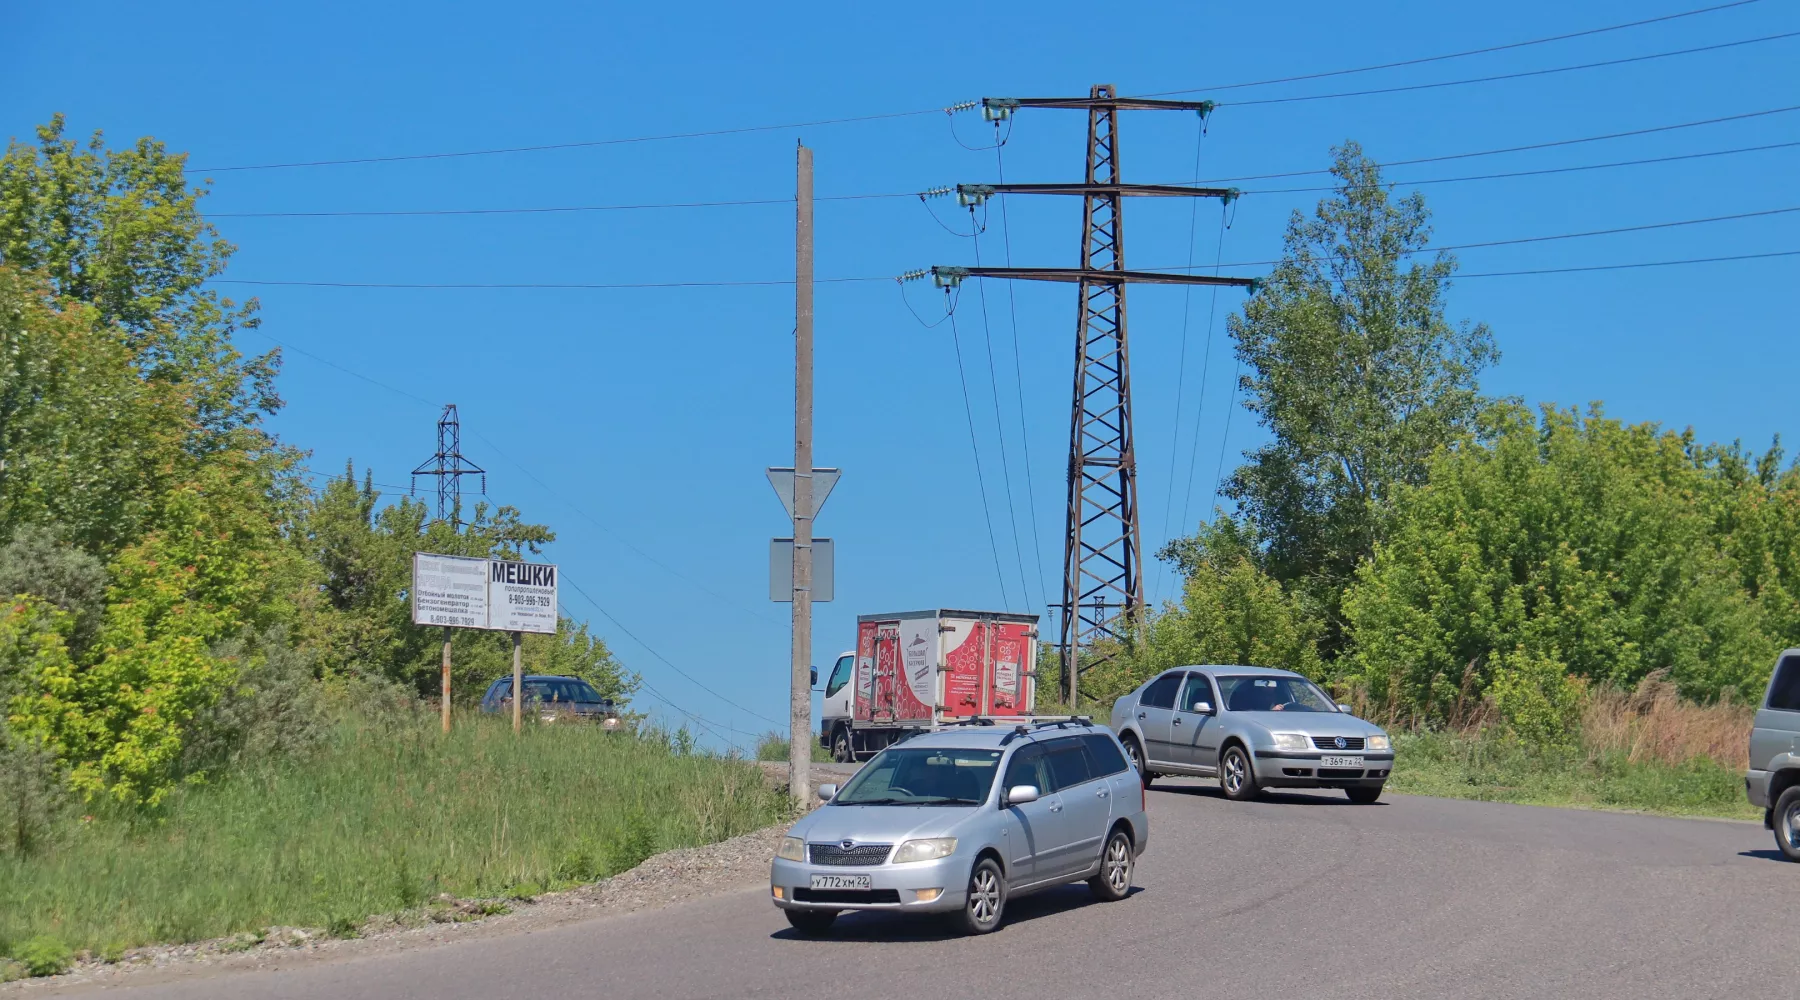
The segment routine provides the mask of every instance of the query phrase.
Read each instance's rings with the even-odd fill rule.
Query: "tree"
[[[1432,460],[1426,485],[1398,489],[1388,535],[1342,602],[1355,648],[1336,665],[1342,679],[1366,688],[1373,702],[1402,720],[1459,722],[1491,695],[1505,717],[1541,738],[1569,721],[1582,684],[1632,685],[1661,670],[1690,698],[1758,694],[1776,652],[1793,637],[1779,631],[1795,622],[1792,591],[1780,578],[1791,573],[1800,485],[1794,474],[1745,477],[1740,451],[1705,447],[1650,424],[1625,426],[1593,409],[1586,415],[1547,408],[1536,422],[1524,407],[1508,405],[1486,416],[1480,438],[1441,450]],[[1761,580],[1760,593],[1746,589],[1745,579]]]
[[[135,363],[146,378],[183,387],[198,415],[188,444],[199,452],[220,446],[231,431],[253,425],[281,404],[272,384],[280,362],[276,352],[246,359],[231,343],[236,329],[257,326],[255,300],[239,306],[202,285],[223,272],[234,250],[200,214],[197,204],[206,191],[186,185],[185,154],[169,154],[162,143],[147,137],[124,149],[108,149],[97,131],[84,149],[66,136],[62,115],[39,127],[36,147],[13,141],[0,159],[0,264],[44,275],[58,298],[90,303],[102,322],[125,330]]]
[[[1239,380],[1244,404],[1273,436],[1230,479],[1224,489],[1263,546],[1258,559],[1275,579],[1311,590],[1336,628],[1335,596],[1382,539],[1384,514],[1397,486],[1422,482],[1433,451],[1467,432],[1484,404],[1475,387],[1478,373],[1498,357],[1485,325],[1453,327],[1444,317],[1444,294],[1457,265],[1444,251],[1422,258],[1430,237],[1429,214],[1420,194],[1394,199],[1382,184],[1379,168],[1354,142],[1334,150],[1338,193],[1321,201],[1311,220],[1295,212],[1289,223],[1281,262],[1228,326],[1246,373]]]

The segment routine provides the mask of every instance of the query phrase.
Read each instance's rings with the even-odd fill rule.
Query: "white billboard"
[[[481,558],[415,553],[413,569],[412,616],[414,624],[555,634],[558,618],[557,566]]]

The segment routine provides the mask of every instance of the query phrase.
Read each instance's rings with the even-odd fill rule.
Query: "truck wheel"
[[[1102,853],[1100,871],[1087,881],[1091,891],[1097,899],[1109,902],[1123,899],[1129,894],[1134,864],[1132,839],[1123,828],[1114,830],[1108,837]]]
[[[978,860],[971,873],[964,907],[953,919],[954,925],[964,933],[974,935],[989,933],[998,928],[1003,917],[1007,894],[1004,875],[996,861],[989,856]]]
[[[1784,856],[1791,861],[1800,861],[1800,785],[1785,790],[1778,799],[1774,808],[1774,835],[1779,848]]]
[[[784,912],[790,924],[800,933],[807,936],[817,936],[826,933],[830,928],[838,915],[838,911],[826,910],[813,910],[785,909]]]
[[[840,727],[836,732],[832,741],[832,759],[839,763],[849,763],[854,761],[850,732],[848,728]]]
[[[1221,787],[1227,798],[1240,801],[1256,798],[1260,790],[1248,755],[1242,746],[1234,744],[1225,751],[1219,769]]]
[[[1123,741],[1130,762],[1137,770],[1143,787],[1147,789],[1151,786],[1155,776],[1148,770],[1142,749],[1135,737],[1127,735]]]

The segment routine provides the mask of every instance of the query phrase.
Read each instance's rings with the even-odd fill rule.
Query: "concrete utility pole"
[[[795,448],[792,532],[793,541],[792,649],[790,707],[790,797],[802,807],[810,803],[809,767],[811,755],[811,642],[814,497],[813,482],[813,183],[812,150],[798,144],[796,206]]]

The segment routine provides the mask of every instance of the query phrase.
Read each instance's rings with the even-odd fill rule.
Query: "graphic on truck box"
[[[903,649],[907,691],[911,700],[902,707],[902,717],[927,718],[933,714],[937,705],[938,625],[934,618],[902,620],[899,629]]]

